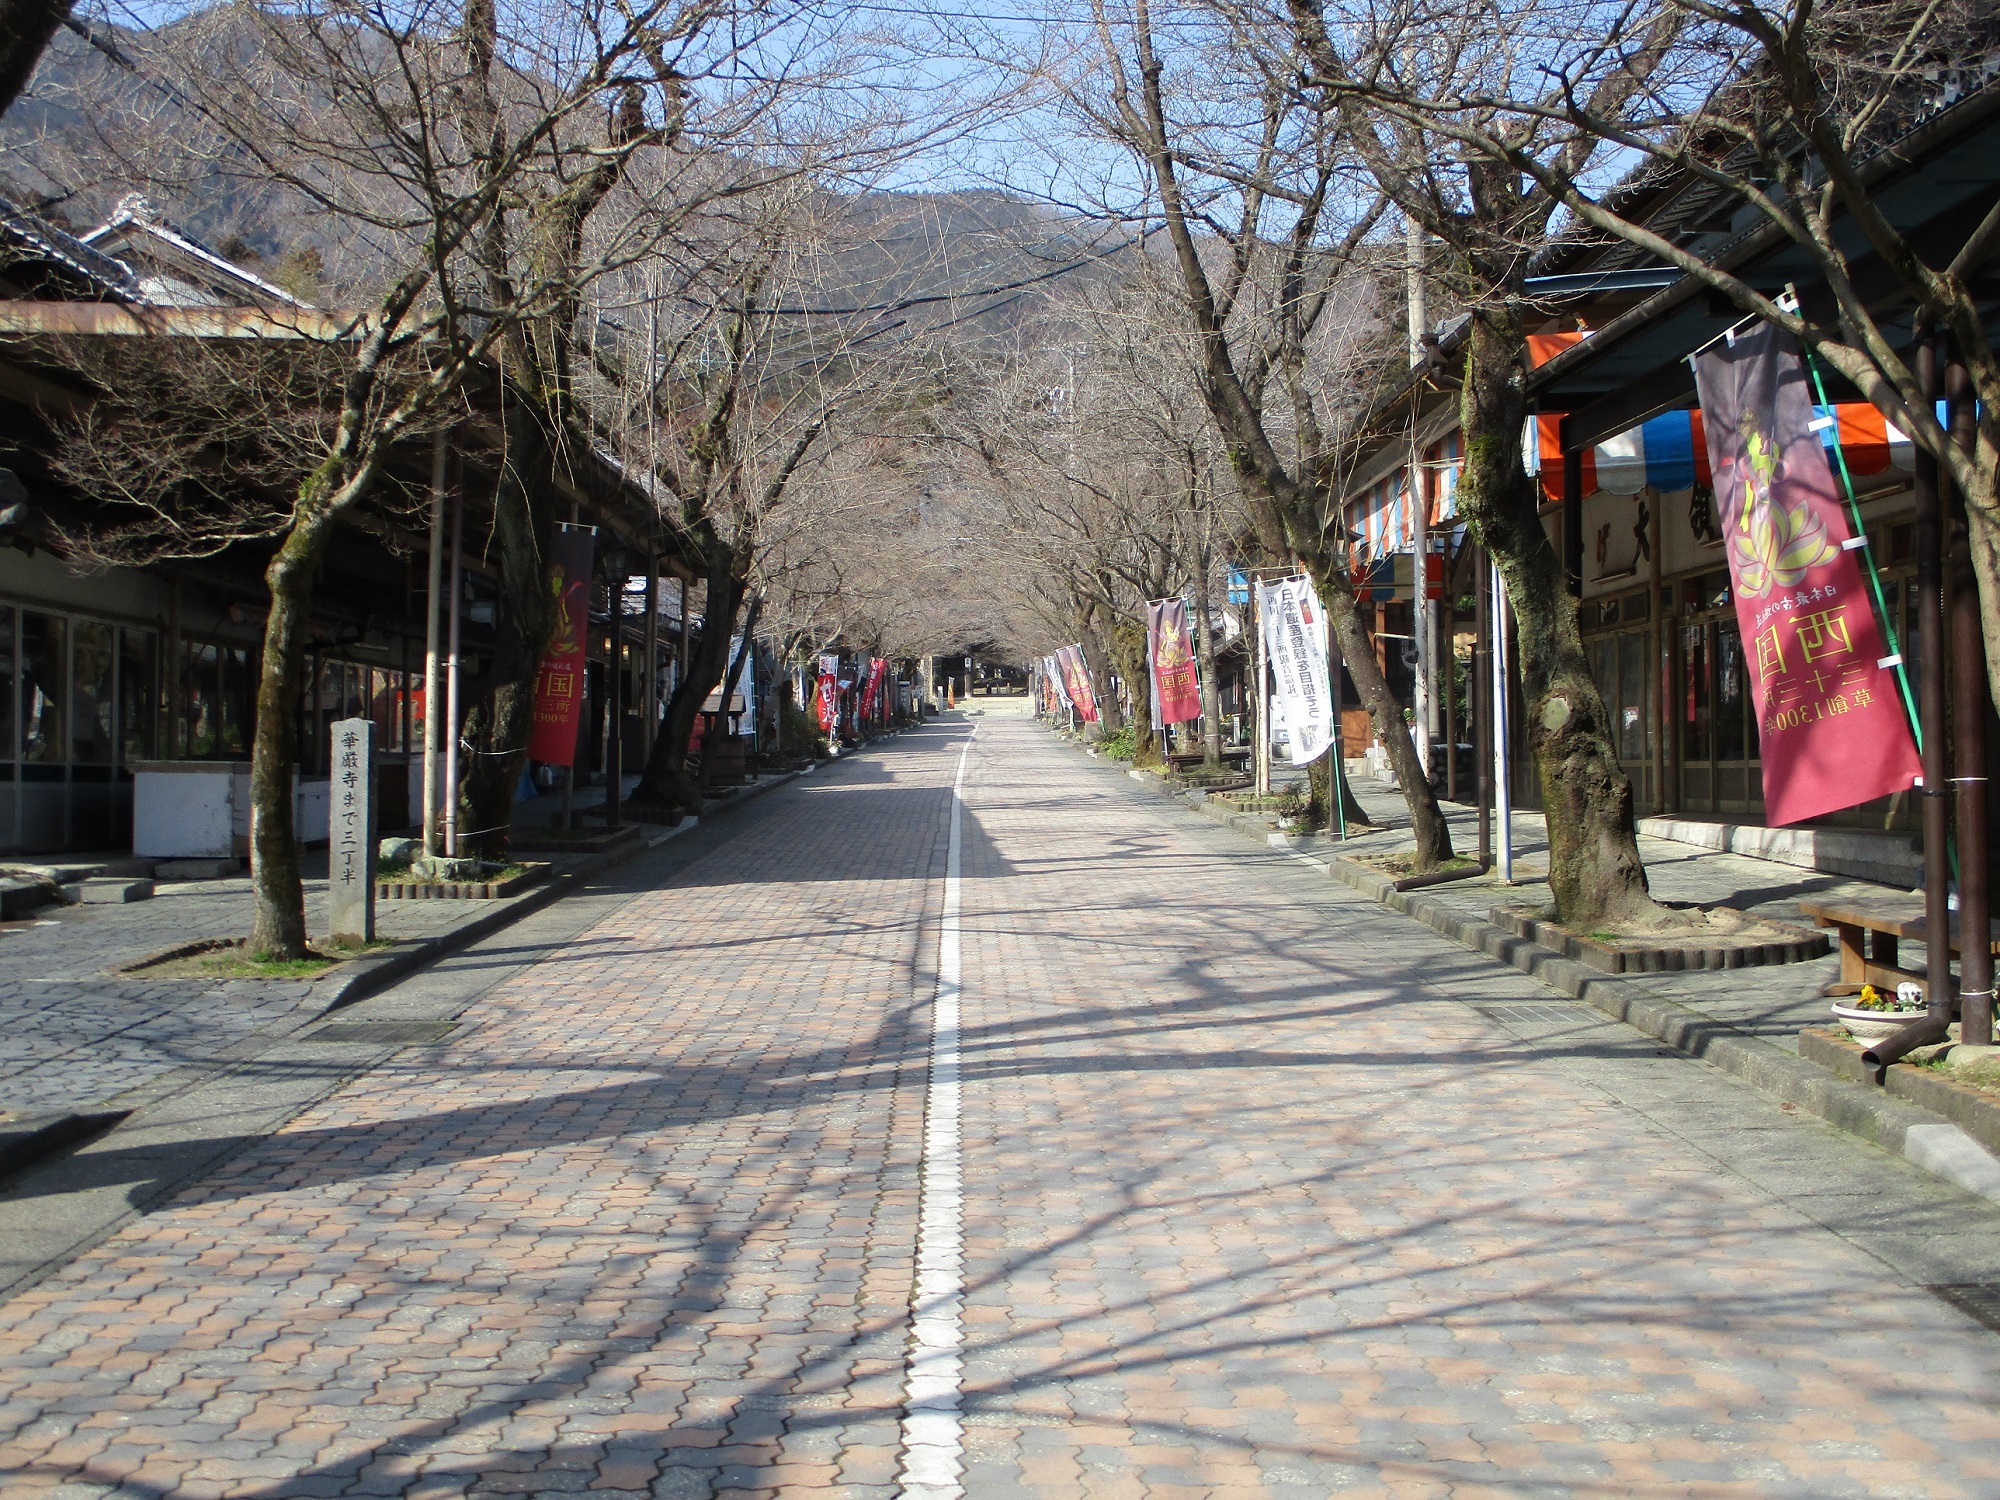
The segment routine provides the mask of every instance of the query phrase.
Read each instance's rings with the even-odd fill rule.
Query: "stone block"
[[[223,879],[239,874],[239,862],[233,858],[191,858],[160,860],[155,865],[155,878],[162,881],[189,881]]]
[[[64,888],[71,900],[83,904],[127,904],[151,899],[155,892],[154,882],[149,879],[127,879],[100,877],[78,882]]]

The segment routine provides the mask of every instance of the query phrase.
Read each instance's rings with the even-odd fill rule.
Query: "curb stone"
[[[1388,878],[1345,859],[1283,847],[1278,851],[1469,949],[1512,968],[1684,1054],[1707,1061],[1778,1100],[1881,1147],[1977,1196],[2000,1204],[2000,1159],[1956,1123],[1929,1109],[1885,1095],[1880,1089],[1842,1079],[1822,1066],[1650,991],[1642,976],[1611,976],[1477,918],[1468,918],[1418,891],[1398,892]],[[1154,790],[1272,848],[1271,825],[1251,815],[1226,813],[1161,782]]]

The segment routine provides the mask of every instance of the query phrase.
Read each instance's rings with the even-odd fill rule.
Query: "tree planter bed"
[[[1825,955],[1832,947],[1824,934],[1758,918],[1759,931],[1733,943],[1726,934],[1692,935],[1682,943],[1667,937],[1606,940],[1584,935],[1517,907],[1496,906],[1489,911],[1489,919],[1496,927],[1605,973],[1614,974],[1753,967],[1808,961]],[[1762,935],[1769,929],[1783,935],[1774,940]]]
[[[551,868],[548,864],[535,864],[504,880],[453,882],[377,881],[376,899],[497,899],[509,896],[546,878]]]

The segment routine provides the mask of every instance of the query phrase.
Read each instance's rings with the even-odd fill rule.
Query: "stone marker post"
[[[332,776],[330,790],[329,929],[333,942],[357,944],[374,940],[376,849],[374,837],[374,722],[369,718],[337,720],[332,727]]]

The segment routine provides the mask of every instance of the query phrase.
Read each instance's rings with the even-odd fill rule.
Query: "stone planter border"
[[[433,882],[377,881],[377,899],[496,899],[510,896],[547,878],[552,867],[545,863],[530,865],[519,874],[502,881],[437,883]]]
[[[1498,905],[1489,911],[1489,920],[1504,931],[1542,946],[1603,973],[1613,974],[1732,969],[1809,961],[1831,952],[1831,944],[1825,934],[1780,923],[1770,924],[1797,935],[1788,940],[1731,946],[1716,944],[1666,945],[1642,948],[1615,946],[1574,932],[1558,924]]]

